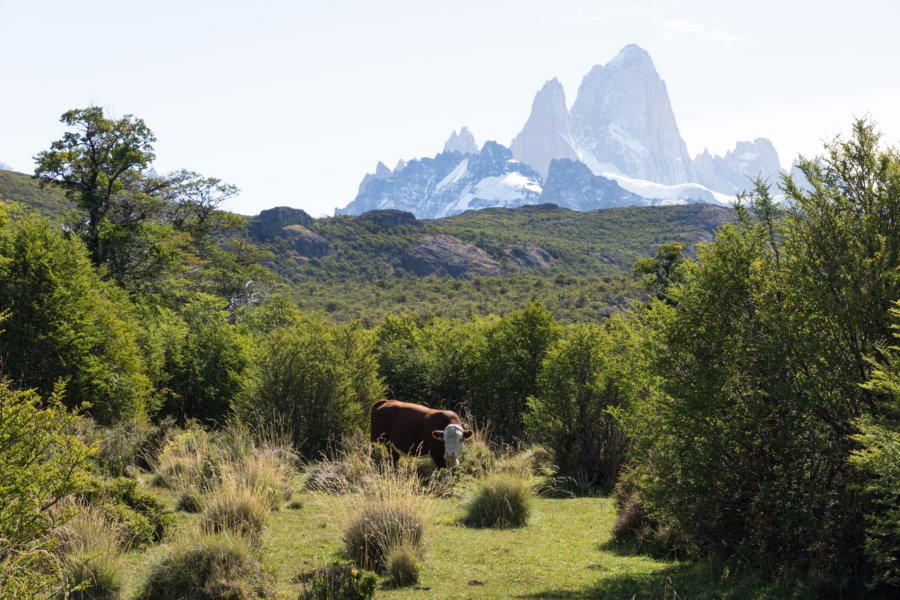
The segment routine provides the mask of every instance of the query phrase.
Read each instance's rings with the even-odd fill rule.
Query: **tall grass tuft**
[[[251,600],[275,598],[272,576],[260,563],[250,546],[242,538],[220,535],[185,537],[175,542],[152,568],[138,596],[138,600]]]
[[[208,533],[229,532],[242,536],[251,543],[258,543],[273,506],[271,497],[266,490],[252,487],[248,482],[238,477],[226,476],[213,488],[209,491],[202,501],[201,527]]]
[[[387,555],[386,564],[386,571],[392,587],[406,587],[419,583],[421,564],[419,558],[415,550],[404,546],[399,546],[391,548]]]
[[[58,597],[76,600],[116,600],[122,597],[123,582],[121,578],[122,564],[120,549],[121,532],[97,507],[85,506],[79,508],[79,512],[55,533],[59,541],[58,551],[62,553],[62,588]]]
[[[463,521],[468,525],[480,527],[512,528],[525,526],[531,514],[532,490],[528,480],[519,475],[508,474],[493,474],[475,483],[469,496],[463,503],[464,516]]]
[[[426,526],[430,513],[430,504],[427,497],[427,491],[420,482],[413,469],[384,470],[370,480],[365,488],[349,496],[341,505],[339,517],[343,529],[342,539],[346,555],[361,568],[384,572],[388,555],[395,548],[404,547],[419,557],[424,556]]]

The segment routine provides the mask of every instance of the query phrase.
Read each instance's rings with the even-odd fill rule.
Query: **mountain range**
[[[740,142],[724,156],[713,156],[706,150],[691,160],[678,128],[665,85],[647,52],[635,44],[626,46],[607,64],[594,66],[583,79],[570,110],[562,84],[555,78],[547,81],[535,96],[528,119],[508,147],[489,140],[480,149],[472,133],[465,127],[452,133],[441,152],[433,157],[402,161],[392,170],[380,162],[374,173],[365,175],[354,200],[334,214],[358,214],[375,209],[397,209],[413,213],[418,218],[439,218],[474,209],[550,203],[580,211],[622,206],[703,203],[730,205],[737,193],[748,190],[757,176],[774,180],[781,171],[778,153],[766,138]]]

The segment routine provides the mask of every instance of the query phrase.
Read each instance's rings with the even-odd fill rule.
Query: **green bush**
[[[626,439],[610,409],[622,408],[627,402],[628,387],[619,364],[622,345],[609,330],[616,326],[601,327],[577,324],[567,329],[564,338],[550,349],[539,374],[537,395],[529,398],[525,421],[530,438],[551,449],[560,476],[572,478],[585,487],[607,492],[611,490],[625,457]]]
[[[243,393],[237,411],[241,419],[264,431],[274,425],[282,426],[289,432],[294,448],[307,458],[319,455],[351,433],[362,429],[367,422],[369,408],[372,400],[381,397],[382,387],[378,378],[371,333],[352,326],[327,324],[318,318],[306,317],[295,324],[272,331],[259,340],[259,349],[250,380]]]
[[[301,574],[299,578],[302,585],[299,600],[368,600],[373,597],[377,584],[378,578],[375,573],[359,569],[351,565],[332,565]]]
[[[403,546],[399,546],[391,549],[388,553],[386,563],[386,571],[391,583],[394,587],[405,587],[417,584],[419,582],[421,566],[419,559],[415,551]]]
[[[112,479],[101,479],[95,478],[77,494],[78,498],[85,503],[97,506],[107,517],[119,527],[122,537],[122,541],[126,548],[141,548],[162,541],[174,525],[174,516],[163,501],[151,494],[140,489],[137,480],[121,477]]]
[[[495,474],[474,483],[473,489],[463,505],[464,516],[463,521],[470,526],[481,527],[512,528],[525,526],[531,514],[532,506],[532,491],[528,481],[520,476],[505,474]]]
[[[178,541],[152,568],[138,595],[138,600],[251,600],[275,598],[272,576],[260,563],[249,546],[241,538],[216,535]]]
[[[0,552],[0,597],[26,597],[40,595],[58,579],[52,543],[48,541],[50,531],[71,516],[72,511],[60,506],[63,501],[84,485],[91,451],[78,438],[69,434],[74,418],[60,403],[61,388],[44,402],[35,391],[18,391],[11,389],[8,381],[0,379],[0,494],[0,537],[2,548]]]

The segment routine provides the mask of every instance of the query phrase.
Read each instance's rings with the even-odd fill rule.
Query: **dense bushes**
[[[145,417],[151,389],[135,334],[139,327],[133,318],[131,305],[120,290],[102,280],[91,264],[84,246],[78,239],[66,238],[47,221],[17,210],[11,212],[0,207],[0,310],[7,310],[9,317],[0,333],[0,350],[4,373],[20,388],[36,388],[44,396],[50,395],[58,381],[67,381],[66,393],[62,400],[70,407],[86,405],[89,414],[102,423],[111,423],[127,417]]]
[[[382,387],[378,378],[371,333],[353,326],[329,325],[317,318],[306,317],[290,325],[273,330],[259,340],[259,347],[249,380],[238,407],[240,416],[260,429],[279,428],[290,434],[295,448],[307,457],[316,456],[332,444],[366,424],[371,403],[382,395]]]
[[[861,563],[865,518],[877,508],[860,494],[861,476],[849,465],[858,418],[884,413],[884,393],[864,385],[872,369],[869,361],[890,338],[889,304],[900,295],[900,245],[896,217],[900,210],[900,188],[896,152],[878,150],[878,139],[869,123],[857,122],[851,140],[834,142],[823,159],[799,163],[809,187],[801,188],[788,178],[784,188],[790,202],[784,211],[773,205],[765,186],[759,185],[738,225],[724,227],[714,243],[700,250],[698,261],[681,269],[682,282],[669,286],[665,301],[654,301],[640,316],[643,349],[635,355],[635,362],[648,361],[646,389],[625,419],[634,442],[640,497],[651,517],[680,536],[697,551],[803,572],[841,570],[852,579],[866,567]]]
[[[48,533],[72,514],[70,510],[57,510],[57,506],[83,485],[91,451],[79,439],[68,433],[74,419],[60,403],[61,389],[44,401],[33,391],[17,391],[10,389],[9,382],[0,379],[0,549],[0,598],[8,591],[10,597],[26,597],[48,589],[54,583],[56,565],[49,551],[53,549]]]
[[[529,398],[526,424],[531,437],[551,450],[560,475],[574,478],[584,486],[608,492],[612,487],[625,457],[626,444],[624,435],[611,410],[625,408],[629,391],[623,367],[624,336],[615,334],[625,328],[616,320],[604,329],[594,326],[575,326],[566,330],[564,339],[550,350],[539,375],[537,396]]]

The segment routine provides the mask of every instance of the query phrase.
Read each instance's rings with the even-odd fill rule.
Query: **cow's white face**
[[[474,432],[465,430],[460,425],[452,424],[447,426],[444,430],[435,430],[432,435],[435,439],[442,440],[445,446],[444,457],[448,468],[455,468],[459,463],[459,458],[463,449],[464,441],[472,436]]]

